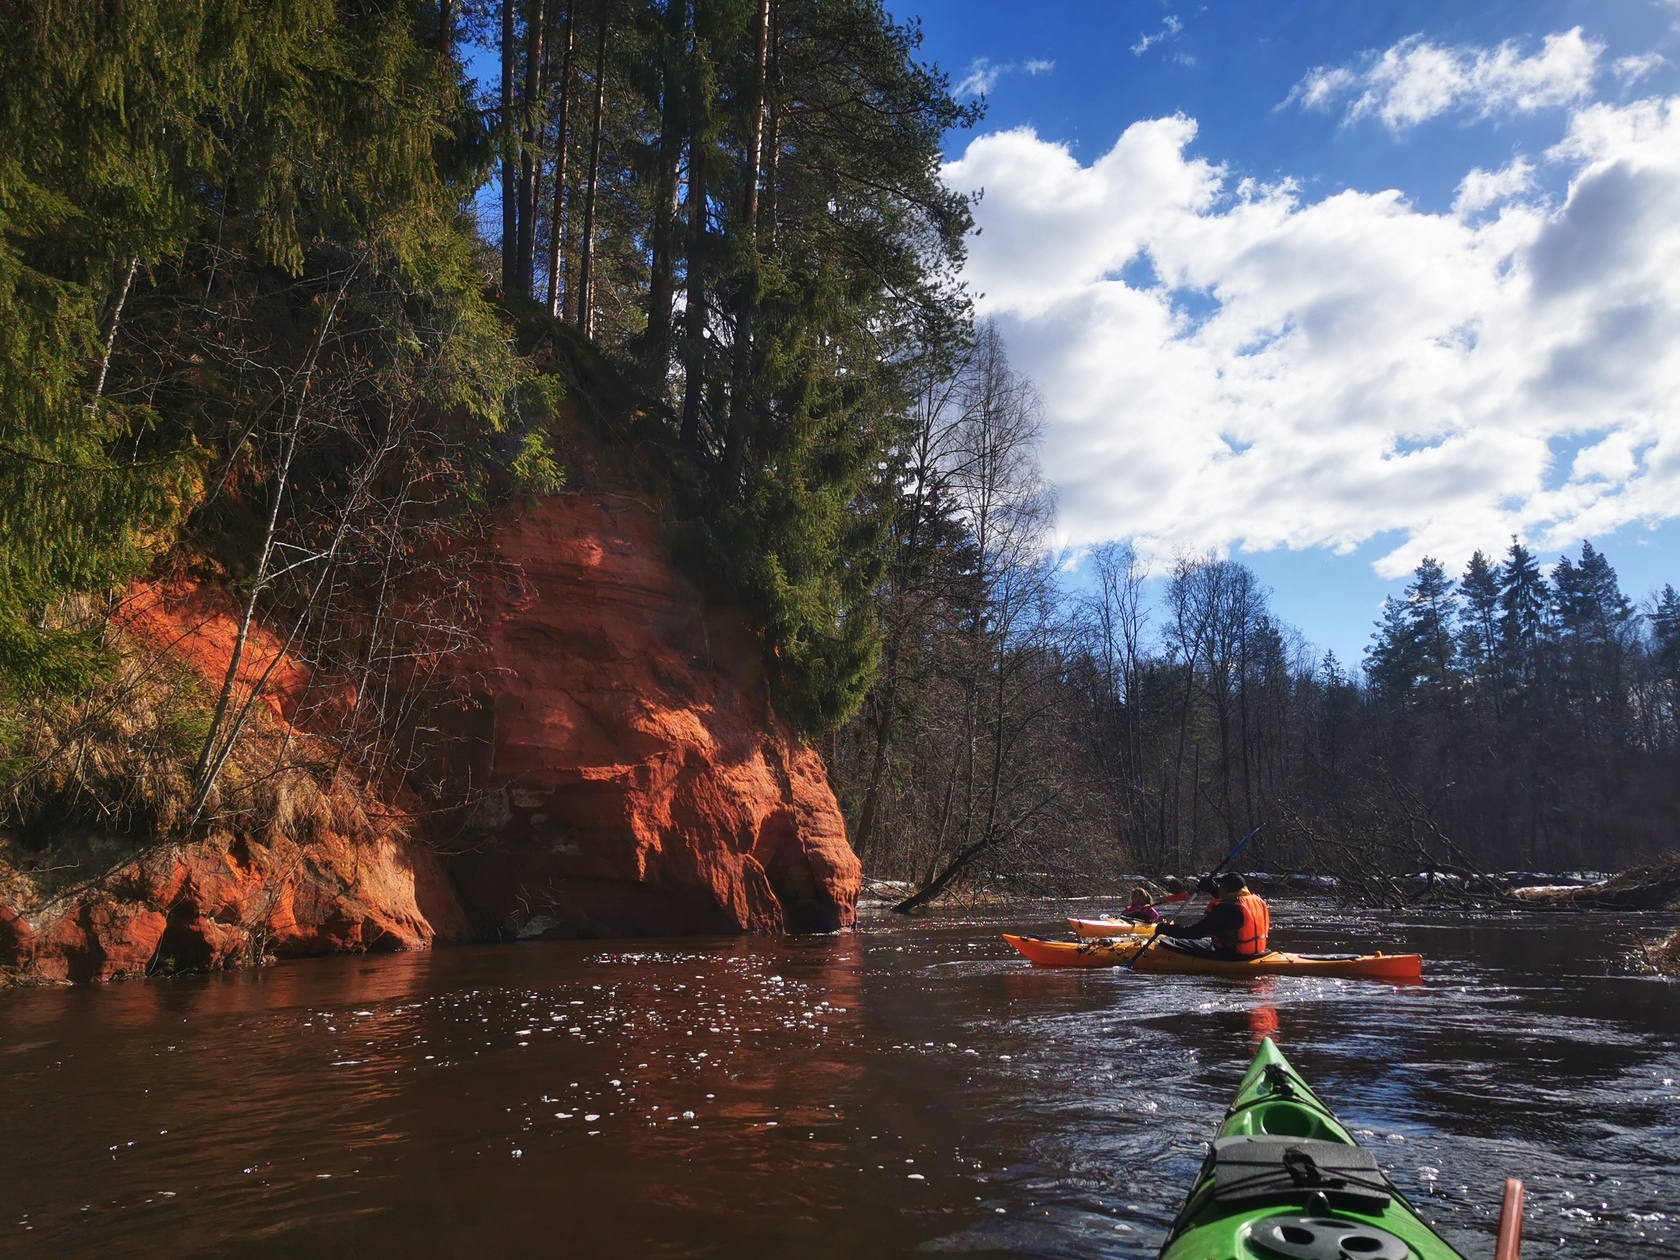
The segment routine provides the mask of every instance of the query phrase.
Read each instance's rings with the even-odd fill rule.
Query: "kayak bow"
[[[1143,937],[1124,940],[1084,940],[1076,942],[1052,940],[1040,937],[1006,934],[1003,939],[1035,965],[1090,968],[1119,966],[1130,962],[1148,942]]]
[[[1270,1038],[1265,1038],[1242,1081],[1160,1254],[1160,1260],[1308,1260],[1319,1257],[1370,1257],[1374,1260],[1465,1260],[1422,1219],[1293,1068]]]

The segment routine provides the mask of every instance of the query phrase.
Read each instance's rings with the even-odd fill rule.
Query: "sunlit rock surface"
[[[478,697],[475,737],[449,768],[449,779],[481,784],[481,796],[449,867],[476,934],[593,936],[833,930],[851,924],[861,875],[822,763],[770,709],[760,640],[728,609],[711,609],[671,563],[656,515],[635,499],[602,493],[551,497],[506,518],[496,538],[504,575],[483,598],[483,656],[472,664]]]
[[[119,976],[243,965],[274,955],[425,948],[442,939],[831,931],[852,924],[861,874],[821,760],[772,712],[759,640],[732,610],[711,608],[672,565],[657,515],[631,497],[571,493],[508,512],[493,538],[498,561],[482,597],[481,651],[452,664],[464,703],[436,710],[438,752],[426,770],[452,809],[418,809],[419,798],[337,777],[311,795],[301,817],[141,850],[114,836],[78,856],[91,878],[33,899],[0,895],[0,968],[27,981],[101,981]],[[223,682],[239,613],[224,593],[185,581],[134,588],[118,620],[135,642],[193,669],[213,692]],[[266,722],[283,733],[333,709],[332,681],[316,678],[260,631],[248,648],[246,676],[267,676]]]

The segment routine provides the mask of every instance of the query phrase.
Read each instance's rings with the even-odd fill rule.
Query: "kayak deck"
[[[1407,983],[1421,980],[1422,956],[1414,954],[1390,955],[1312,955],[1276,951],[1250,960],[1222,959],[1172,950],[1152,938],[1140,934],[1069,941],[1005,933],[1004,940],[1029,961],[1038,966],[1090,968],[1130,965],[1134,971],[1147,974],[1206,974],[1230,976],[1299,975]]]
[[[1067,922],[1076,935],[1082,938],[1102,938],[1132,936],[1154,936],[1155,924],[1137,923],[1122,919],[1095,919],[1069,918]]]
[[[1370,1256],[1385,1260],[1465,1260],[1428,1225],[1288,1062],[1274,1043],[1267,1037],[1244,1076],[1210,1150],[1160,1253],[1161,1260],[1256,1260],[1295,1256]]]
[[[1316,955],[1276,951],[1251,959],[1223,959],[1177,951],[1158,944],[1139,953],[1132,965],[1136,972],[1155,974],[1186,973],[1240,976],[1295,974],[1340,978],[1392,981],[1416,981],[1422,978],[1422,957],[1416,954]]]
[[[1130,962],[1149,942],[1143,937],[1127,940],[1083,940],[1079,942],[1051,940],[1039,937],[1006,934],[1002,938],[1031,962],[1041,966],[1090,968],[1119,966]]]

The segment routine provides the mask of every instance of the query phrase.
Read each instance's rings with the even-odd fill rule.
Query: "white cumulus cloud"
[[[1526,158],[1518,157],[1505,167],[1491,172],[1478,167],[1473,169],[1461,180],[1453,206],[1454,213],[1461,215],[1471,214],[1516,196],[1532,188],[1534,167]]]
[[[1623,56],[1612,63],[1612,71],[1618,80],[1625,84],[1631,84],[1645,77],[1667,63],[1667,59],[1660,54],[1652,52],[1644,54]]]
[[[995,62],[985,57],[978,57],[972,60],[964,76],[956,85],[954,91],[957,97],[981,95],[989,95],[1003,76],[1019,72],[1034,76],[1051,73],[1055,66],[1054,60],[1030,59],[1024,62]]]
[[[1327,109],[1347,99],[1345,118],[1350,122],[1373,115],[1396,133],[1454,110],[1480,117],[1509,113],[1526,113],[1573,104],[1588,98],[1605,45],[1585,38],[1580,27],[1546,36],[1538,53],[1525,57],[1515,42],[1507,41],[1494,48],[1442,47],[1416,34],[1365,60],[1359,68],[1325,67],[1314,68],[1293,88],[1287,101],[1311,109]]]
[[[984,188],[968,272],[983,314],[1000,321],[1016,362],[1040,384],[1048,410],[1047,473],[1058,483],[1067,543],[1131,537],[1158,557],[1182,548],[1355,547],[1380,535],[1399,538],[1376,566],[1386,577],[1406,572],[1426,553],[1452,564],[1515,533],[1546,547],[1680,514],[1680,99],[1578,108],[1564,141],[1543,157],[1568,176],[1567,195],[1548,201],[1530,192],[1531,164],[1466,175],[1455,214],[1422,213],[1397,192],[1346,192],[1308,202],[1293,185],[1257,186],[1187,152],[1196,124],[1183,116],[1136,123],[1091,165],[1026,129],[979,136],[945,173],[954,188]]]

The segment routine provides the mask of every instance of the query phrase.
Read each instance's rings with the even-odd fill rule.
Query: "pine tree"
[[[501,134],[505,180],[520,185],[506,196],[503,230],[510,310],[522,311],[527,288],[545,284],[562,314],[650,395],[650,409],[668,423],[682,502],[675,507],[698,559],[767,628],[766,655],[785,709],[817,730],[859,702],[879,651],[874,602],[887,535],[880,478],[908,424],[911,384],[927,361],[947,360],[969,334],[970,309],[957,277],[971,220],[967,198],[945,187],[938,175],[944,133],[979,116],[952,99],[947,78],[918,60],[919,30],[896,23],[877,0],[571,0],[511,0],[477,15],[477,37],[508,49],[502,115],[528,121]],[[548,276],[524,275],[525,240],[547,243]],[[533,82],[530,50],[539,44],[562,56]],[[530,196],[529,178],[552,180],[554,198]]]
[[[1656,601],[1650,617],[1652,636],[1652,651],[1654,668],[1658,676],[1671,684],[1680,686],[1680,592],[1671,584],[1666,584]]]
[[[1459,583],[1461,601],[1458,629],[1458,651],[1467,675],[1479,692],[1492,703],[1496,714],[1499,708],[1502,672],[1501,641],[1499,630],[1500,586],[1497,573],[1479,548],[1473,554]]]
[[[1615,572],[1602,554],[1584,540],[1578,565],[1561,556],[1552,574],[1552,642],[1556,657],[1556,683],[1564,703],[1575,712],[1589,740],[1603,737],[1602,723],[1617,729],[1625,717],[1626,659],[1632,645],[1636,611],[1620,589]]]
[[[1406,587],[1403,600],[1387,599],[1377,635],[1367,655],[1367,672],[1380,692],[1394,701],[1440,707],[1450,703],[1459,685],[1453,628],[1456,620],[1457,594],[1442,565],[1431,557],[1425,557],[1414,572],[1413,581]]]
[[[1418,684],[1427,701],[1438,707],[1448,704],[1457,693],[1459,682],[1454,635],[1458,598],[1454,585],[1439,562],[1426,556],[1420,563],[1406,593],[1413,637],[1416,643],[1421,671]]]
[[[1547,584],[1532,554],[1514,536],[1506,559],[1500,570],[1500,610],[1499,623],[1501,661],[1507,688],[1530,692],[1539,681],[1542,670],[1541,653],[1549,597]]]
[[[65,693],[88,678],[97,624],[77,638],[58,629],[51,613],[66,593],[106,594],[181,540],[254,600],[292,599],[269,575],[284,570],[295,584],[322,571],[311,557],[344,554],[341,526],[406,466],[426,492],[410,495],[410,511],[440,522],[483,498],[495,478],[553,471],[516,406],[520,376],[499,317],[485,301],[478,241],[465,207],[482,165],[458,63],[436,54],[436,18],[404,3],[340,4],[325,0],[259,5],[229,1],[202,5],[14,6],[0,54],[0,515],[0,687]],[[424,435],[397,443],[395,432],[425,416]],[[277,568],[272,546],[301,547]]]
[[[1419,655],[1405,601],[1390,597],[1385,599],[1373,639],[1365,654],[1365,671],[1373,689],[1391,702],[1403,704],[1411,700],[1419,671]]]

